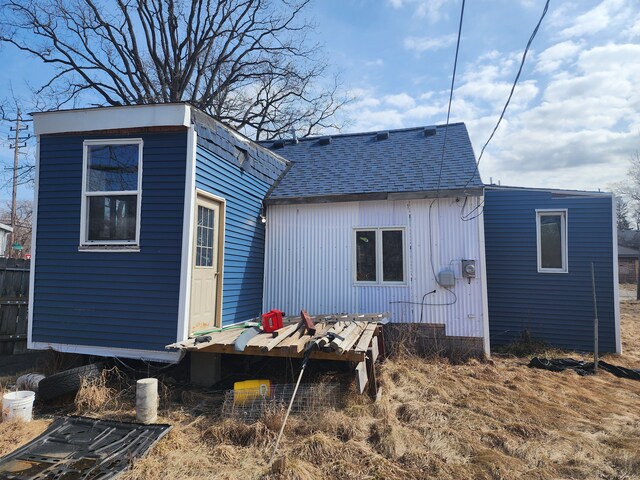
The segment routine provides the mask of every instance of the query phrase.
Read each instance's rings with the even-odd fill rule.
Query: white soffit
[[[151,105],[123,106],[119,107],[101,107],[36,113],[32,114],[34,121],[34,134],[39,135],[121,129],[169,126],[180,126],[189,127],[191,123],[191,117],[190,106],[186,104],[155,104]]]

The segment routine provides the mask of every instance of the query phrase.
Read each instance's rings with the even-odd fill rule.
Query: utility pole
[[[15,130],[14,144],[9,147],[14,149],[13,182],[11,213],[11,225],[12,229],[11,236],[11,243],[9,253],[9,257],[13,257],[15,255],[14,246],[16,242],[17,214],[17,194],[18,180],[19,158],[19,150],[21,146],[26,146],[26,141],[30,138],[30,134],[25,137],[21,137],[21,131],[28,129],[28,126],[21,126],[21,113],[18,107],[15,122],[16,123],[15,127],[11,127],[11,130]]]

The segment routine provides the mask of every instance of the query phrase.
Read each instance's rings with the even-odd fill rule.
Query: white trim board
[[[396,287],[409,286],[408,273],[408,257],[409,247],[407,231],[407,226],[374,226],[352,227],[352,242],[351,249],[352,263],[352,281],[354,286],[383,286]],[[383,265],[384,261],[383,240],[383,231],[400,231],[402,234],[402,246],[403,250],[402,255],[403,281],[385,281],[383,277]],[[357,280],[357,232],[366,232],[375,232],[375,247],[376,281],[362,281]]]
[[[40,137],[39,134],[36,138],[35,173],[34,184],[34,197],[32,215],[32,228],[31,253],[29,287],[28,311],[27,342],[27,349],[34,349],[32,339],[34,302],[35,292],[35,277],[37,236],[38,214],[39,171],[40,167]]]
[[[177,351],[173,352],[156,351],[135,349],[105,347],[81,345],[74,345],[53,343],[41,342],[32,342],[29,348],[36,350],[43,350],[52,349],[58,352],[100,356],[105,357],[114,357],[170,363],[177,363],[181,358],[181,352]]]
[[[177,324],[177,336],[176,341],[182,341],[188,338],[191,283],[191,266],[193,255],[193,249],[192,242],[194,226],[193,221],[195,206],[196,191],[195,187],[196,165],[197,143],[197,133],[195,129],[195,125],[191,125],[188,132],[187,143],[183,222],[183,229],[181,259],[181,266],[179,296],[179,306]]]
[[[536,209],[536,236],[537,258],[537,273],[564,274],[569,273],[568,238],[569,227],[568,208],[560,208],[558,209]],[[541,216],[558,215],[561,217],[561,250],[563,265],[561,268],[556,268],[542,267],[541,225]]]
[[[482,209],[478,219],[478,231],[480,258],[480,275],[483,318],[483,345],[485,355],[489,358],[491,357],[490,340],[490,323],[488,301],[488,293],[487,274],[486,269],[487,265],[486,258],[486,250],[484,224],[484,209]],[[478,199],[478,203],[483,202],[484,205],[484,196]]]
[[[621,355],[622,351],[621,336],[620,313],[619,277],[617,229],[616,212],[616,200],[614,195],[611,195],[612,203],[612,234],[613,256],[614,308],[614,319],[615,343],[616,353]]]
[[[34,123],[34,134],[39,135],[75,132],[87,132],[91,131],[170,126],[190,127],[191,123],[191,107],[187,104],[156,104],[152,105],[122,106],[118,107],[104,107],[89,109],[67,110],[37,113],[33,113]]]
[[[83,247],[90,247],[94,246],[101,247],[108,252],[108,246],[118,246],[116,247],[128,246],[132,247],[129,251],[139,251],[140,240],[143,173],[144,143],[142,138],[107,138],[101,139],[83,140],[83,154],[82,187],[80,229],[80,252]],[[88,166],[88,147],[93,146],[107,146],[110,145],[137,145],[138,149],[137,184],[137,191],[87,191]],[[96,197],[117,196],[136,196],[136,217],[135,240],[89,240],[88,236],[89,226],[89,216],[88,205],[89,197]]]

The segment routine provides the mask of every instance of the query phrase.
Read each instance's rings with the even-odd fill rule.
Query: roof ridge
[[[403,132],[418,131],[434,127],[438,129],[442,129],[447,127],[446,123],[439,125],[427,125],[394,129],[382,129],[363,132],[342,133],[319,135],[303,137],[297,137],[298,142],[309,141],[316,141],[321,138],[326,137],[336,138],[343,137],[352,137],[372,135],[382,132],[396,133]],[[276,138],[278,139],[261,140],[256,143],[267,144],[279,141],[292,140],[289,138]],[[454,126],[465,125],[465,122],[453,122],[448,124],[449,127]]]

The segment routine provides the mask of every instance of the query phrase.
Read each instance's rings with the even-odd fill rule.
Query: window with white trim
[[[117,140],[88,140],[84,142],[82,217],[81,228],[81,245],[87,246],[98,245],[122,245],[137,246],[139,242],[142,169],[142,155],[143,143],[142,139],[119,139]]]
[[[568,269],[567,259],[568,255],[567,248],[567,210],[561,210],[555,211],[551,210],[536,210],[537,226],[537,246],[538,272],[543,273],[567,273]]]
[[[405,282],[405,259],[404,228],[359,228],[354,230],[354,270],[355,282],[365,284],[401,284]]]

